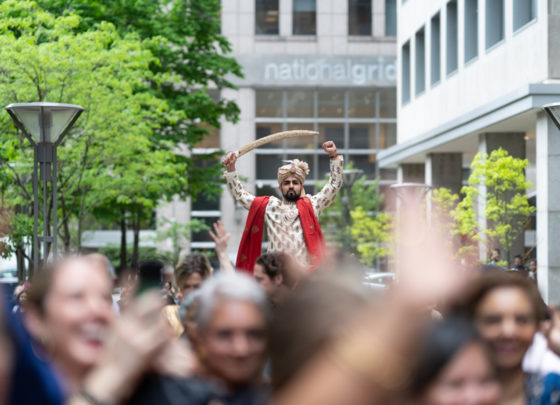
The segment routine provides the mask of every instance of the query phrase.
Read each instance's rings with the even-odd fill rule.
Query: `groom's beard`
[[[283,196],[287,201],[293,202],[297,201],[300,197],[301,191],[298,195],[293,189],[289,189]]]

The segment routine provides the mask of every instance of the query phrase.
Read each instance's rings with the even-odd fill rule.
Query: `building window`
[[[415,94],[418,95],[424,92],[426,87],[425,82],[425,31],[423,26],[415,35]]]
[[[504,0],[486,0],[486,40],[485,42],[487,50],[497,43],[504,39]]]
[[[372,7],[371,0],[348,0],[348,35],[353,36],[370,36],[372,33]]]
[[[410,101],[410,44],[408,40],[402,47],[402,55],[401,57],[402,61],[402,65],[401,90],[402,104],[404,105]]]
[[[397,7],[396,0],[385,0],[385,35],[389,37],[393,37],[397,35]]]
[[[293,0],[293,35],[316,35],[316,0]]]
[[[395,89],[377,89],[371,89],[269,90],[256,90],[256,100],[278,100],[282,104],[278,108],[285,112],[281,120],[274,116],[267,117],[257,114],[256,121],[256,130],[257,138],[261,138],[275,132],[298,129],[314,130],[319,132],[320,136],[287,139],[256,150],[257,189],[269,186],[276,188],[277,167],[286,159],[303,159],[309,164],[311,171],[306,184],[306,191],[312,193],[313,189],[324,181],[324,177],[329,171],[329,158],[321,148],[322,143],[328,140],[334,141],[347,163],[352,161],[355,167],[364,170],[369,179],[373,179],[378,175],[376,157],[379,150],[396,144],[396,98]],[[257,111],[260,109],[257,101]],[[274,112],[277,108],[268,110]]]
[[[279,0],[255,0],[255,34],[260,35],[279,35]]]
[[[536,14],[537,10],[536,0],[513,0],[513,26],[514,32],[536,18]]]
[[[438,13],[433,17],[432,17],[430,25],[431,29],[430,44],[431,48],[430,65],[430,82],[432,86],[440,81],[441,77],[441,47],[440,18],[440,14]]]
[[[465,33],[464,41],[465,63],[477,57],[478,55],[478,0],[465,0],[465,13],[464,17]]]
[[[446,34],[447,44],[446,48],[447,50],[447,67],[446,71],[447,75],[449,75],[457,70],[458,66],[458,35],[457,2],[454,0],[448,2],[446,7],[447,13],[447,36]]]

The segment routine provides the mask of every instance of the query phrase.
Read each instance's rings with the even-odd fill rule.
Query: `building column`
[[[537,269],[538,285],[545,302],[556,304],[560,299],[560,250],[557,243],[560,239],[560,132],[545,112],[539,112],[537,120],[536,138],[537,172],[536,180],[537,200],[537,227],[536,231],[537,257]]]
[[[493,133],[483,133],[479,135],[479,152],[489,154],[493,151],[501,148],[507,151],[509,155],[518,158],[525,159],[525,133],[509,133],[495,132]],[[478,205],[478,223],[480,229],[485,229],[487,225],[485,215],[481,215],[485,210],[486,195],[487,191],[485,185],[479,186]],[[500,248],[502,251],[502,259],[508,260],[512,261],[515,254],[523,254],[525,244],[523,231],[518,238],[513,243],[510,251],[512,256],[511,258],[504,257],[505,252],[501,246]],[[479,259],[484,262],[488,259],[488,252],[485,245],[481,243]],[[508,266],[512,263],[508,262]]]
[[[454,193],[459,194],[462,186],[462,153],[429,153],[426,159],[425,170],[425,183],[435,188],[445,187],[449,189]]]

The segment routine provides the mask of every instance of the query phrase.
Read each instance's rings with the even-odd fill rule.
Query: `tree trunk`
[[[121,235],[120,258],[120,268],[121,272],[127,269],[127,243],[126,230],[127,232],[126,223],[126,212],[123,208],[120,213],[122,214],[120,223],[121,231]]]
[[[61,203],[62,217],[62,227],[63,231],[62,233],[62,237],[64,248],[64,253],[66,254],[70,253],[70,249],[71,239],[69,225],[69,217],[67,212],[66,201],[62,194],[60,199]]]
[[[21,282],[26,281],[25,274],[25,260],[23,248],[24,250],[23,243],[19,243],[16,249],[17,273],[18,280]]]
[[[134,234],[133,243],[133,247],[131,263],[131,267],[134,269],[138,269],[139,247],[140,220],[141,213],[137,212],[134,219],[133,224],[133,236]]]

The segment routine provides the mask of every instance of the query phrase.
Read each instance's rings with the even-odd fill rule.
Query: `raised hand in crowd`
[[[233,265],[232,265],[227,253],[227,248],[229,240],[231,236],[225,229],[225,227],[222,221],[218,219],[213,225],[214,231],[209,230],[209,234],[215,243],[215,248],[216,254],[219,260],[221,270],[234,271]]]

